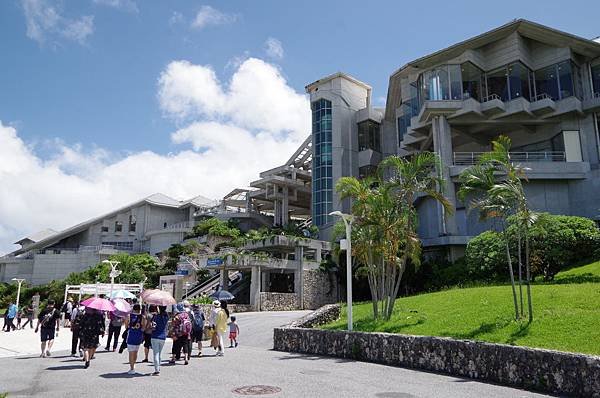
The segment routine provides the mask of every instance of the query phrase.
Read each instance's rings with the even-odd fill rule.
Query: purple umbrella
[[[111,312],[115,310],[114,306],[109,300],[102,298],[96,297],[92,297],[85,300],[80,304],[88,308],[92,308],[101,311],[107,311]]]
[[[112,300],[115,309],[114,312],[115,315],[120,317],[124,317],[128,315],[131,311],[131,306],[126,300],[119,298],[117,298]]]

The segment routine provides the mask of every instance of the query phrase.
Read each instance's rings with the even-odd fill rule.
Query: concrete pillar
[[[315,250],[315,261],[320,262],[322,261],[322,251],[321,247],[317,247]]]
[[[456,194],[454,185],[450,177],[450,168],[453,164],[453,152],[452,145],[451,128],[445,116],[441,115],[434,118],[432,122],[432,132],[434,148],[434,152],[439,156],[441,163],[441,168],[440,172],[441,176],[445,182],[443,189],[444,195],[449,201],[453,208],[456,209]],[[443,207],[438,203],[438,216],[440,233],[444,235],[457,235],[457,229],[455,215],[449,215],[445,214]]]
[[[289,190],[287,186],[283,187],[283,195],[281,213],[281,225],[283,226],[287,226],[289,219]]]
[[[270,272],[268,271],[266,272],[262,272],[259,280],[261,284],[261,290],[259,291],[266,292],[270,291],[269,286],[269,278]]]
[[[260,311],[260,305],[259,301],[260,295],[260,267],[254,266],[251,271],[250,297],[250,303],[256,311]]]
[[[304,263],[304,247],[298,245],[295,249],[295,258],[297,262],[298,266],[295,272],[294,277],[294,291],[298,298],[299,309],[304,309],[304,288],[303,290],[304,271],[303,267]]]
[[[228,271],[224,270],[226,269],[221,269],[220,272],[220,277],[219,282],[222,290],[228,290]]]

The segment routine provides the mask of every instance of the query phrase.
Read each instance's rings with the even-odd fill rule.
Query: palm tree
[[[470,167],[463,171],[460,176],[461,187],[458,192],[458,198],[464,201],[467,197],[471,197],[470,208],[475,208],[479,210],[481,219],[500,218],[503,222],[502,232],[504,236],[515,311],[515,318],[519,319],[519,307],[517,299],[512,262],[507,231],[506,219],[511,214],[516,214],[517,224],[517,233],[519,245],[519,287],[521,299],[521,314],[523,305],[521,285],[521,234],[524,230],[525,241],[526,277],[529,319],[533,321],[530,282],[531,277],[529,259],[529,228],[535,220],[535,214],[529,209],[523,187],[522,180],[526,180],[525,168],[512,162],[510,155],[511,140],[505,136],[499,136],[492,144],[492,151],[486,153],[481,156],[476,165]],[[502,182],[496,182],[499,176]]]

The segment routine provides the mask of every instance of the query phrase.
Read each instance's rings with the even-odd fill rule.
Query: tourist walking
[[[198,347],[199,352],[198,353],[198,357],[202,357],[202,343],[205,321],[205,317],[203,312],[198,305],[192,305],[192,312],[193,316],[192,321],[192,334],[191,343],[196,342]]]
[[[160,374],[161,354],[165,343],[169,318],[169,316],[166,310],[166,306],[159,306],[157,314],[153,315],[151,322],[152,328],[151,343],[153,354],[153,360],[154,370],[153,376],[159,376]]]
[[[229,329],[229,336],[230,344],[229,348],[233,348],[235,343],[235,347],[237,347],[238,346],[237,337],[239,334],[239,327],[237,323],[236,322],[236,318],[235,316],[231,316],[231,321],[228,325]]]
[[[11,302],[8,306],[6,313],[6,332],[14,331],[16,328],[15,324],[14,326],[14,321],[17,315],[18,311],[18,309],[15,303]]]
[[[182,348],[184,355],[184,364],[188,365],[188,341],[190,337],[192,329],[192,325],[187,312],[184,309],[183,304],[178,304],[176,308],[177,312],[171,324],[171,337],[173,341],[172,354],[170,363],[174,364],[176,360],[180,360]]]
[[[78,305],[73,308],[71,315],[71,325],[70,327],[72,332],[71,351],[71,357],[77,357],[77,351],[79,351],[79,357],[83,357],[83,351],[81,346],[80,333],[80,324],[82,319],[85,314],[85,307]]]
[[[184,308],[184,311],[187,313],[192,329],[189,334],[189,336],[187,340],[187,358],[188,362],[191,358],[193,345],[193,333],[194,315],[191,306],[190,302],[188,300],[184,300],[182,303]]]
[[[46,308],[40,312],[35,330],[35,334],[40,330],[41,348],[41,353],[40,357],[44,357],[51,356],[51,350],[55,336],[55,332],[59,332],[59,326],[60,312],[55,307],[55,302],[52,300],[48,300]]]
[[[105,324],[103,315],[98,310],[91,308],[87,308],[79,323],[79,335],[81,342],[81,346],[84,351],[84,357],[83,359],[85,363],[84,367],[87,369],[90,364],[90,360],[93,359],[95,352],[100,343],[99,340],[99,336],[105,334]]]
[[[73,306],[73,300],[70,296],[64,304],[62,309],[61,309],[65,316],[64,327],[69,327],[72,314]]]
[[[21,329],[22,314],[22,310],[21,308],[17,308],[16,321],[16,329],[19,330]]]
[[[219,345],[217,353],[217,356],[224,356],[224,347],[225,335],[227,331],[227,321],[229,317],[229,313],[226,301],[220,301],[220,308],[217,314],[215,324],[215,330],[219,339]]]
[[[116,351],[123,322],[123,318],[118,316],[113,313],[109,313],[109,328],[107,340],[105,349],[108,351],[110,350],[111,341],[113,341],[112,352]]]
[[[26,328],[25,327],[28,323],[32,329],[33,327],[33,323],[34,309],[32,304],[31,303],[24,307],[23,311],[26,317],[27,317],[27,321],[23,324],[22,328]]]
[[[143,329],[144,337],[144,352],[145,356],[142,362],[146,363],[149,362],[148,355],[149,357],[149,352],[151,348],[152,324],[152,320],[153,316],[157,313],[157,309],[156,305],[150,305],[147,311],[144,315],[144,320],[145,320]]]
[[[132,308],[132,312],[126,321],[127,335],[127,347],[129,355],[129,361],[130,369],[127,373],[131,375],[136,374],[135,365],[137,359],[139,348],[142,343],[144,338],[143,334],[144,320],[141,314],[141,308],[140,304],[135,304]]]

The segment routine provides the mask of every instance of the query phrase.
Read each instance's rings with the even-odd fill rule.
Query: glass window
[[[450,92],[452,100],[462,100],[462,92],[461,69],[461,65],[448,65],[449,76],[450,82]]]
[[[116,221],[115,224],[115,232],[122,232],[123,225],[122,222],[118,221]]]
[[[483,97],[482,86],[482,71],[470,62],[466,62],[461,65],[462,91],[462,95],[463,99],[473,98],[480,102]]]
[[[502,68],[487,73],[487,91],[488,96],[496,95],[503,101],[508,101],[510,97],[509,96],[508,86],[507,71],[507,67]]]
[[[370,149],[376,151],[380,152],[380,128],[379,124],[371,120],[367,120],[362,122],[358,124],[358,135],[359,151]]]
[[[129,217],[129,231],[131,232],[135,232],[136,230],[136,220],[135,216],[131,215]]]
[[[592,82],[593,92],[596,96],[600,96],[600,64],[597,65],[593,66],[592,66],[591,70],[592,78]]]
[[[573,75],[573,72],[570,61],[566,61],[558,64],[557,69],[559,78],[560,90],[560,99],[570,97],[575,95]]]
[[[529,76],[529,69],[520,63],[516,63],[508,66],[508,73],[510,89],[510,99],[514,99],[522,97],[530,101]]]
[[[535,72],[536,99],[541,99],[543,95],[547,95],[554,100],[559,100],[559,92],[557,75],[556,70],[556,65],[551,65],[551,66],[541,69]]]
[[[421,97],[425,100],[450,100],[449,89],[449,82],[447,68],[445,67],[435,69],[424,73],[422,81],[422,92]]]
[[[101,228],[101,232],[107,232],[109,231],[109,227],[107,226],[102,226]]]
[[[359,179],[360,179],[375,175],[377,171],[377,166],[371,165],[367,165],[359,168]]]
[[[321,99],[311,104],[313,120],[313,149],[314,153],[313,160],[313,193],[312,198],[313,222],[317,227],[329,222],[329,218],[327,210],[332,195],[332,185],[327,183],[331,178],[332,172],[332,107],[331,102],[325,99]]]

